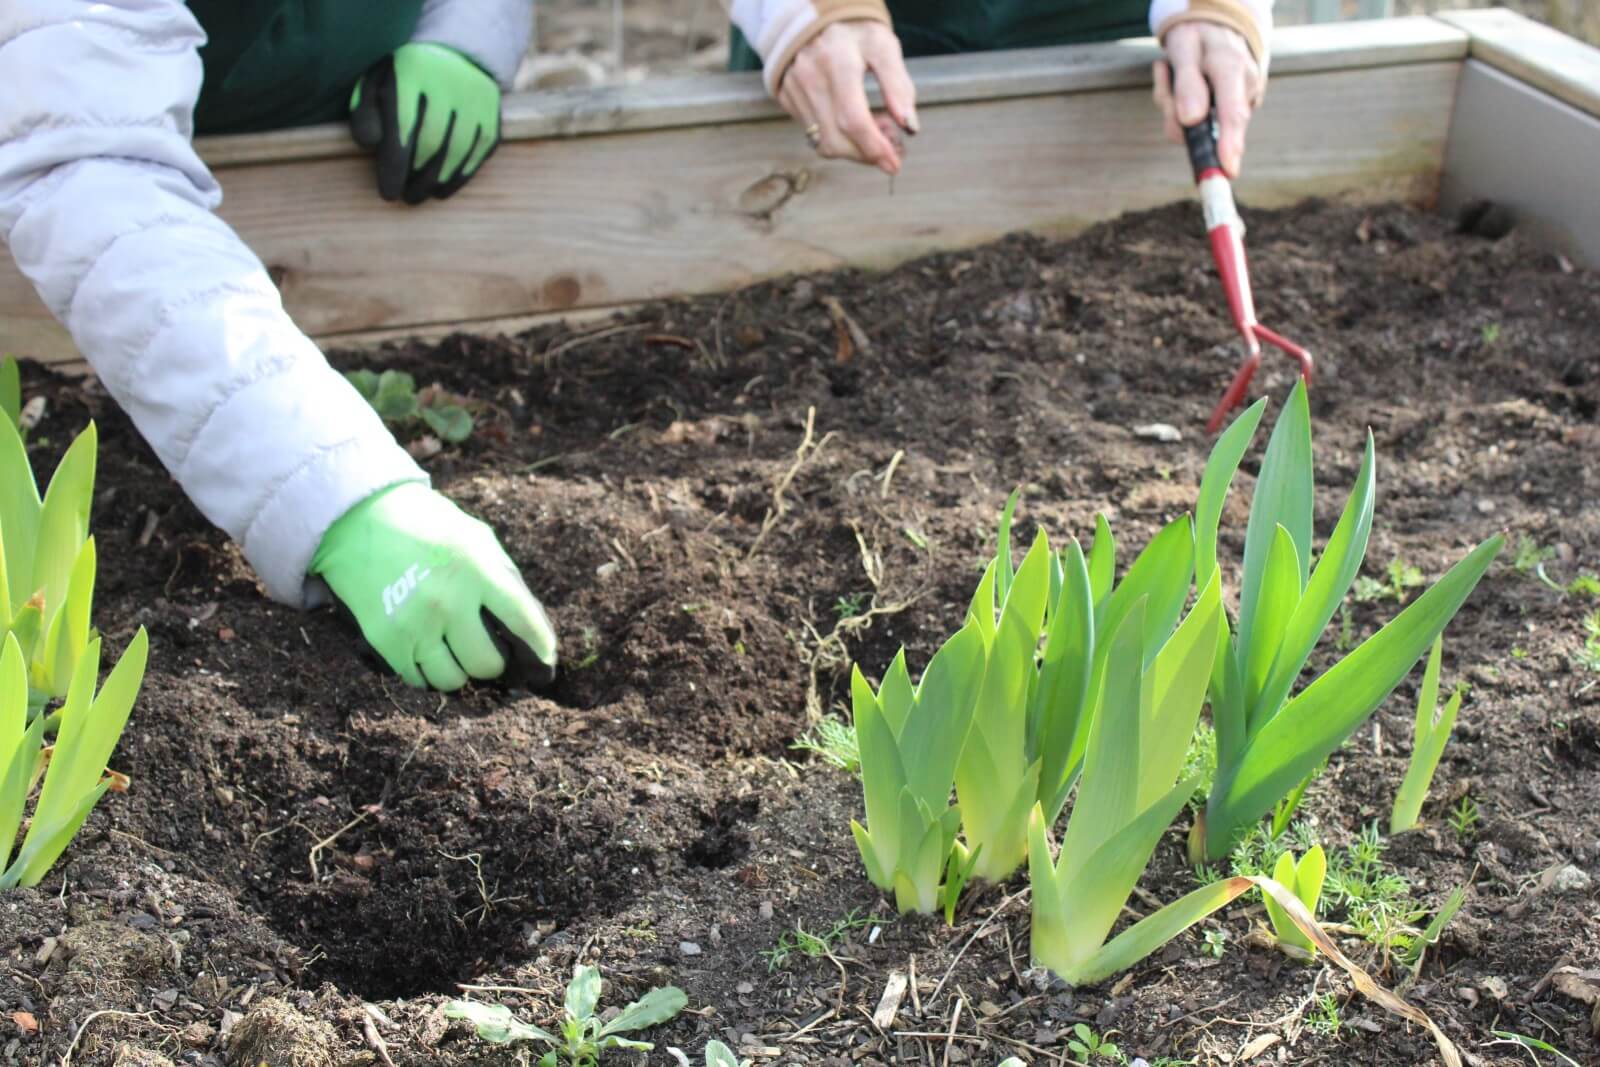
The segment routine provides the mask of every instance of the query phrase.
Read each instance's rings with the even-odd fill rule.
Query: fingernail
[[[907,114],[905,122],[902,124],[909,134],[916,136],[920,131],[920,124],[914,109]]]

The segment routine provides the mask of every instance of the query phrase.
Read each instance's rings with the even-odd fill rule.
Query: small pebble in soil
[[[691,941],[682,941],[679,945],[679,950],[682,955],[687,956],[698,956],[702,954],[702,949],[699,944]]]
[[[1568,864],[1557,871],[1552,881],[1552,888],[1559,893],[1579,893],[1586,892],[1591,886],[1593,880],[1589,874],[1575,865]]]
[[[1483,498],[1478,501],[1476,507],[1479,512],[1486,515],[1491,514],[1496,510],[1496,505],[1494,501],[1487,498]]]
[[[766,920],[772,919],[774,915],[774,911],[773,904],[769,901],[762,901],[759,906],[758,912],[761,919]]]
[[[1136,427],[1133,431],[1136,437],[1167,443],[1175,443],[1182,441],[1182,434],[1176,427],[1165,423],[1153,423]]]

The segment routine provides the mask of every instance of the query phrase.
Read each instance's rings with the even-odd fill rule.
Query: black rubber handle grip
[[[1203,122],[1194,126],[1184,127],[1184,136],[1195,180],[1198,182],[1207,170],[1222,170],[1218,152],[1215,113],[1213,110]]]
[[[1183,126],[1185,142],[1196,183],[1200,180],[1202,174],[1211,169],[1222,170],[1217,145],[1216,113],[1213,107],[1203,121],[1195,126]],[[1167,66],[1169,77],[1169,87],[1175,97],[1176,92],[1175,73],[1169,60]]]

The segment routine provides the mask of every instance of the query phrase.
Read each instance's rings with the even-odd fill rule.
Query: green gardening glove
[[[408,43],[375,65],[357,84],[350,99],[350,122],[354,139],[365,148],[376,149],[379,194],[386,200],[418,205],[430,197],[444,199],[454,194],[473,176],[499,143],[501,93],[495,79],[459,52],[440,44]]]
[[[499,677],[510,663],[530,684],[545,684],[554,677],[558,642],[548,618],[488,525],[462,512],[454,503],[419,482],[389,487],[358,504],[330,526],[310,564],[310,572],[322,579],[355,619],[366,641],[409,685],[452,691],[469,680]]]

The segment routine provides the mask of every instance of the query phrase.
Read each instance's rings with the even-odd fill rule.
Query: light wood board
[[[1600,117],[1600,50],[1505,8],[1441,13],[1436,17],[1470,34],[1470,56],[1533,86],[1590,115]]]
[[[1477,60],[1469,60],[1462,73],[1447,156],[1441,203],[1449,211],[1475,200],[1488,199],[1512,209],[1519,228],[1544,243],[1560,248],[1579,262],[1600,270],[1600,121],[1597,117],[1556,99],[1513,76]]]
[[[503,135],[508,142],[774,119],[783,115],[764,90],[759,74],[721,74],[655,79],[624,85],[509,94],[503,104]],[[919,59],[910,64],[922,106],[1149,85],[1151,63],[1161,52],[1152,37],[1117,42]],[[1282,28],[1274,33],[1271,73],[1279,76],[1465,58],[1468,34],[1426,16],[1377,21]],[[362,156],[342,123],[269,133],[203,138],[196,144],[204,161],[213,168],[304,159]]]
[[[373,194],[370,160],[360,154],[231,165],[218,171],[226,192],[222,214],[271,268],[298,323],[312,336],[466,323],[729,289],[775,275],[850,265],[887,266],[924,252],[979,243],[1022,228],[1064,234],[1105,218],[1193,195],[1182,150],[1163,141],[1149,101],[1147,52],[1122,44],[1128,88],[1002,94],[996,84],[981,85],[980,99],[927,104],[905,173],[895,182],[858,166],[819,162],[787,119],[691,125],[507,143],[484,174],[449,202],[411,208],[383,203]],[[1266,105],[1252,126],[1250,156],[1238,191],[1245,206],[1285,204],[1307,195],[1345,193],[1429,201],[1436,192],[1445,144],[1464,36],[1447,28],[1422,33],[1428,20],[1396,20],[1418,38],[1394,46],[1407,62],[1374,66],[1384,50],[1361,33],[1300,53],[1315,72],[1284,72],[1278,62]],[[0,271],[0,349],[47,360],[75,360],[76,352],[8,262]],[[1333,56],[1360,64],[1342,69]]]

